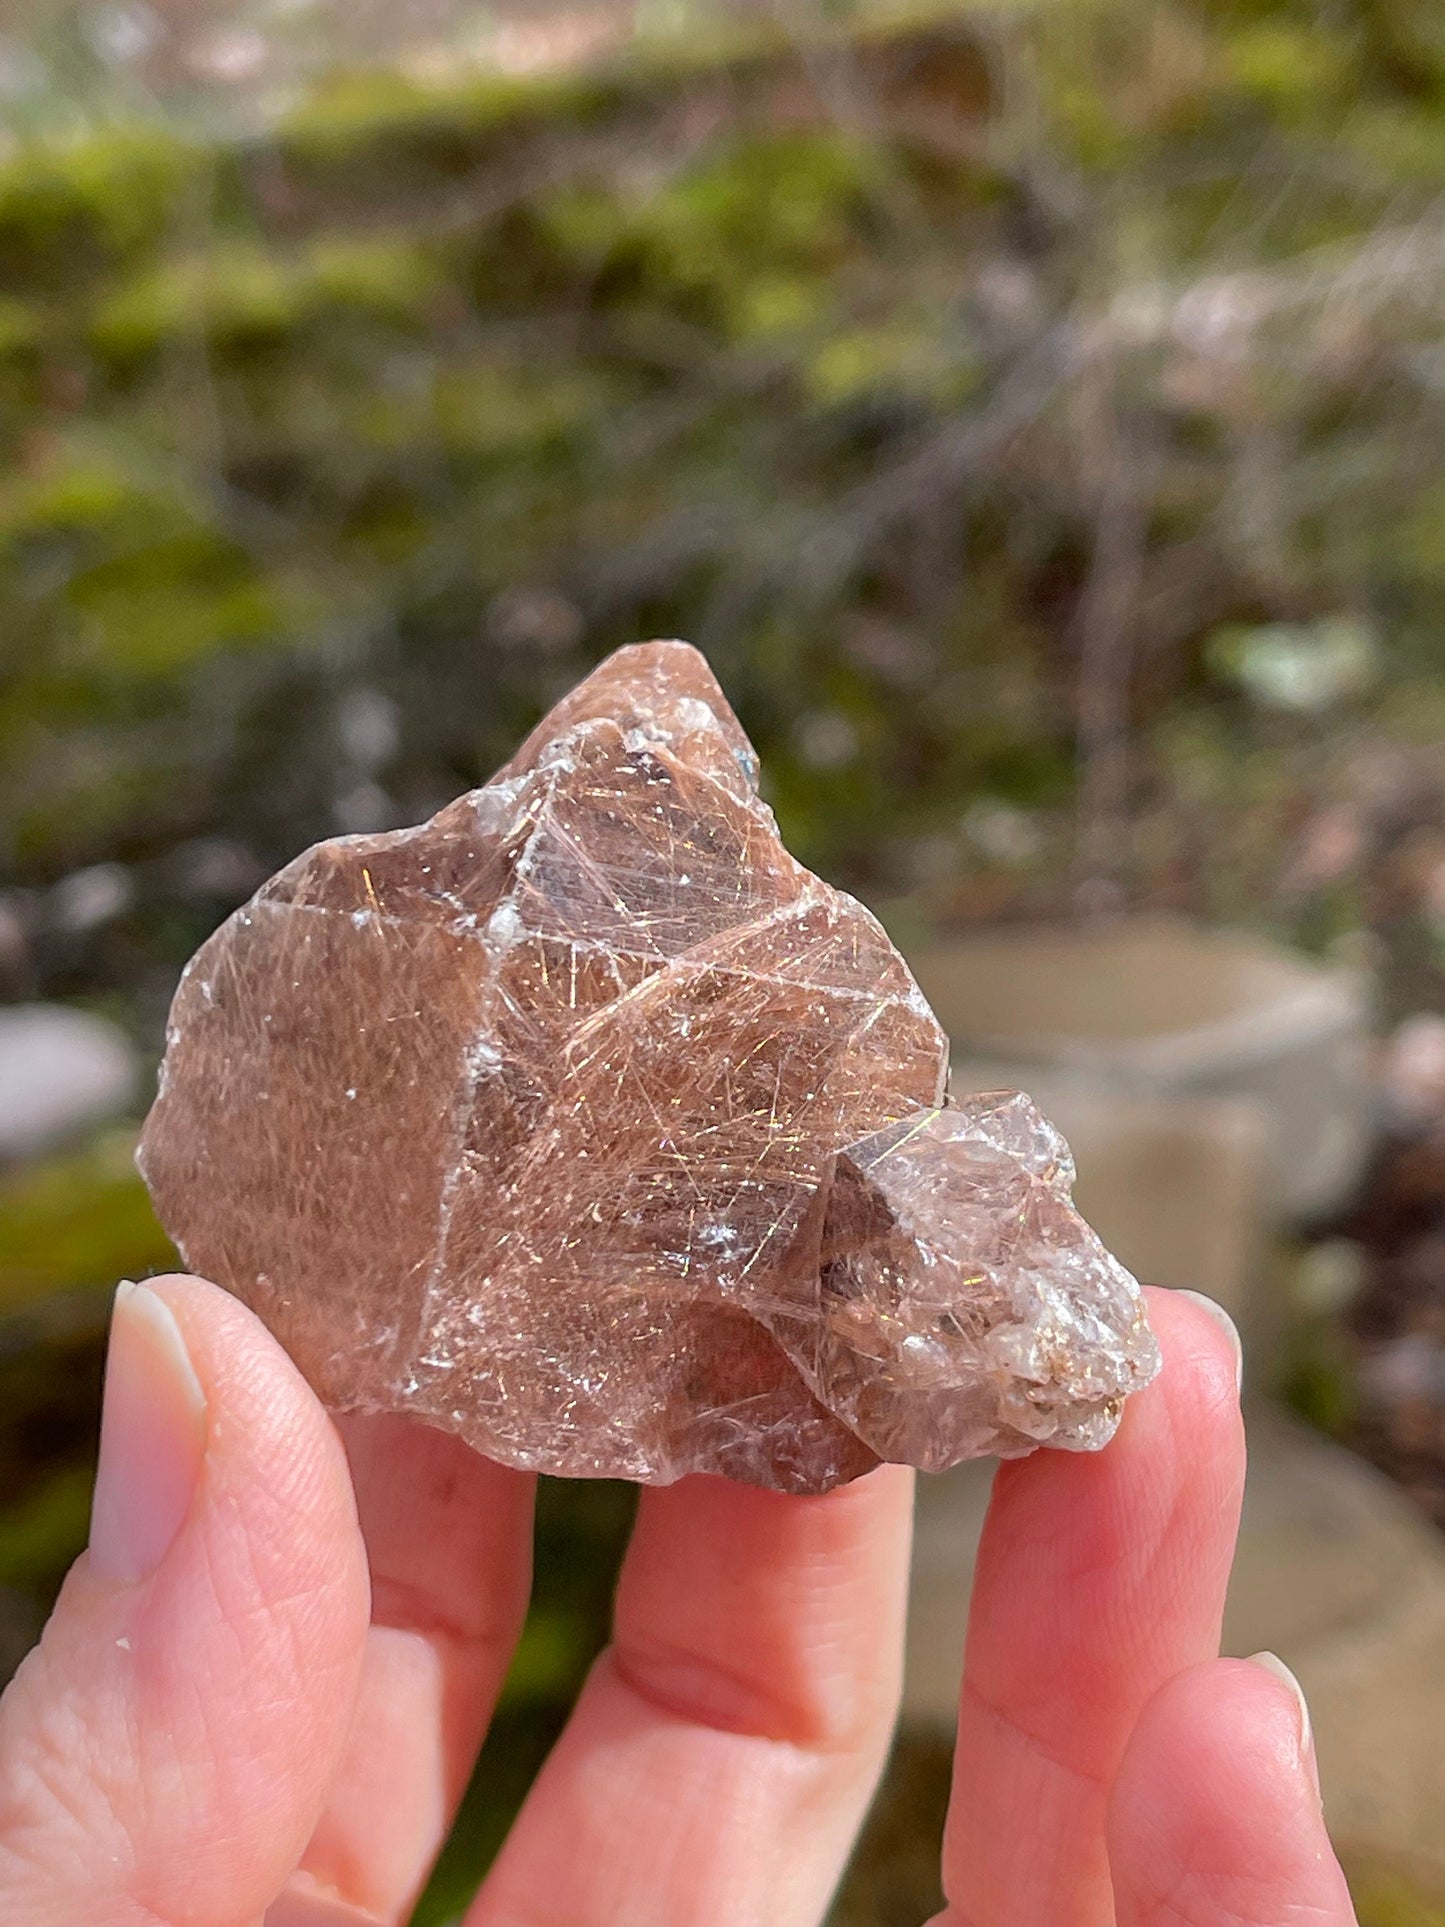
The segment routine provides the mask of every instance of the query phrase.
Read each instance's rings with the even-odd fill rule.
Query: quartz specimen
[[[318,844],[269,881],[197,953],[179,985],[140,1162],[163,1220],[191,1266],[236,1292],[269,1324],[323,1398],[341,1409],[409,1411],[514,1466],[661,1483],[701,1470],[797,1492],[820,1492],[889,1458],[938,1469],[970,1455],[1100,1446],[1158,1361],[1137,1286],[1071,1207],[1068,1149],[1021,1094],[945,1101],[946,1041],[903,962],[869,912],[795,863],[756,791],[757,759],[703,659],[684,644],[662,641],[619,651],[561,702],[492,781],[415,828]]]

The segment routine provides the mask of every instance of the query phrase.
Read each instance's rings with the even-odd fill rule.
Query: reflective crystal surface
[[[825,1490],[886,1458],[936,1468],[979,1453],[1101,1445],[1158,1362],[1137,1286],[1072,1209],[1068,1149],[1025,1097],[1004,1093],[945,1107],[946,1041],[903,962],[869,912],[792,860],[756,790],[757,759],[703,659],[686,645],[662,641],[617,652],[555,708],[497,777],[417,828],[318,844],[282,871],[210,938],[182,976],[140,1162],[163,1220],[191,1267],[232,1289],[265,1319],[324,1399],[340,1409],[410,1411],[508,1464],[661,1483],[701,1470],[803,1493]]]

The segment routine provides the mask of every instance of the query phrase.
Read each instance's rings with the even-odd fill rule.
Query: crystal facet
[[[237,1293],[269,1324],[322,1397],[340,1409],[409,1411],[504,1462],[569,1475],[665,1482],[701,1470],[803,1493],[824,1490],[890,1458],[936,1469],[977,1454],[1102,1445],[1158,1361],[1138,1287],[1073,1210],[1068,1148],[1021,1094],[945,1101],[946,1039],[901,959],[869,912],[792,860],[756,790],[757,759],[705,662],[684,644],[661,642],[618,651],[557,706],[496,777],[417,828],[318,844],[273,878],[205,944],[182,976],[140,1162],[163,1220],[190,1265]]]

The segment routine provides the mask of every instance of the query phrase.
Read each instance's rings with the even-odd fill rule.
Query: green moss
[[[547,235],[566,257],[595,274],[608,272],[617,298],[635,298],[634,289],[654,299],[697,303],[696,312],[743,340],[795,331],[825,311],[830,297],[826,276],[856,244],[876,178],[876,155],[868,145],[835,130],[818,130],[796,135],[770,135],[732,141],[720,152],[712,151],[662,184],[632,196],[579,186],[547,196],[539,210]]]
[[[731,290],[724,304],[727,316],[727,331],[734,342],[760,345],[784,345],[815,331],[832,306],[829,289],[807,276],[763,273]]]
[[[102,856],[152,818],[164,819],[173,799],[174,767],[163,758],[137,753],[128,735],[114,729],[98,743],[85,730],[105,704],[88,678],[61,691],[48,690],[43,705],[26,689],[8,707],[38,712],[33,729],[13,728],[0,735],[10,779],[0,793],[0,819],[5,841],[0,846],[8,866],[51,875]],[[54,748],[57,739],[96,744],[91,758],[57,762]]]
[[[303,269],[310,303],[323,318],[351,314],[399,325],[413,325],[425,320],[428,307],[445,285],[431,250],[402,237],[322,236],[309,248]]]
[[[49,280],[122,259],[166,234],[206,167],[206,157],[168,126],[131,121],[107,125],[70,142],[22,143],[0,164],[0,246],[11,274],[39,273]]]
[[[414,136],[456,120],[458,97],[386,68],[366,68],[335,73],[310,90],[302,102],[281,118],[276,134],[283,150],[310,158],[342,159],[399,135]]]
[[[334,170],[373,164],[384,155],[422,169],[461,172],[494,149],[497,136],[546,119],[582,124],[617,104],[625,88],[609,74],[553,72],[527,76],[479,72],[461,66],[455,74],[428,81],[378,67],[341,70],[326,77],[279,121],[274,137],[282,154],[304,168]]]
[[[220,241],[191,256],[168,260],[120,287],[99,305],[89,325],[89,341],[97,352],[124,365],[199,336],[219,350],[232,353],[279,341],[310,323],[330,327],[349,317],[412,326],[420,324],[441,282],[429,252],[406,239],[322,236],[305,249],[284,252],[238,241]]]
[[[1445,174],[1445,125],[1437,109],[1413,101],[1356,101],[1343,116],[1336,136],[1341,152],[1362,164],[1384,184],[1432,190]]]
[[[17,300],[0,298],[0,360],[32,353],[44,337],[44,318],[38,310]]]
[[[429,426],[442,446],[453,453],[523,463],[546,456],[592,425],[603,428],[612,394],[607,383],[586,368],[538,368],[525,362],[477,357],[440,371],[426,404]]]
[[[1357,87],[1357,49],[1315,17],[1307,21],[1276,17],[1251,23],[1232,32],[1223,45],[1223,67],[1234,85],[1289,123],[1333,124],[1341,103],[1349,99]]]
[[[259,248],[231,243],[209,247],[192,258],[168,261],[119,289],[98,308],[90,327],[90,341],[99,353],[118,359],[127,359],[200,334],[228,348],[282,336],[296,325],[304,310],[304,286],[280,259]]]
[[[1398,568],[1416,582],[1445,583],[1445,481],[1433,481],[1420,489],[1403,514],[1395,517],[1385,539],[1386,546]],[[1442,151],[1442,172],[1445,172],[1445,151]]]
[[[1412,652],[1423,680],[1445,616],[1431,388],[1438,327],[1424,279],[1355,315],[1312,294],[1385,218],[1415,236],[1433,194],[1432,29],[1402,0],[1321,28],[1307,5],[1071,4],[970,21],[950,6],[844,11],[795,37],[769,26],[650,33],[604,72],[494,77],[461,67],[436,83],[378,70],[327,77],[265,136],[190,142],[147,125],[16,147],[0,167],[0,238],[13,240],[0,332],[0,847],[44,885],[57,864],[186,831],[273,838],[276,853],[332,827],[334,801],[315,734],[288,733],[293,681],[356,674],[402,692],[404,746],[384,782],[406,810],[480,775],[553,686],[640,630],[701,635],[760,737],[788,829],[817,860],[870,889],[909,890],[911,842],[946,839],[976,793],[1061,812],[1071,801],[1077,600],[1094,537],[1077,375],[1041,395],[998,445],[988,426],[1049,329],[1079,341],[1152,310],[1158,336],[1118,334],[1120,405],[1151,452],[1147,577],[1178,555],[1185,603],[1207,581],[1203,627],[1240,634],[1367,611],[1386,677]],[[1281,821],[1280,748],[1234,672],[1208,685],[1210,653],[1171,594],[1152,600],[1135,667],[1141,761],[1220,824],[1255,804]],[[560,595],[582,637],[546,663],[496,639],[488,609],[517,587]],[[1191,346],[1227,272],[1279,296],[1240,353]],[[859,613],[905,636],[916,666],[815,686],[852,648]],[[847,715],[858,753],[826,770],[799,754],[793,731],[814,708]],[[1266,566],[1245,493],[1262,450],[1283,511]],[[1318,901],[1286,919],[1319,937],[1344,912]],[[1172,302],[1196,272],[1208,297],[1172,329]],[[982,452],[935,471],[928,464],[979,429]]]
[[[173,674],[219,652],[287,636],[315,618],[315,606],[293,579],[260,571],[240,543],[211,524],[202,506],[160,486],[153,473],[136,473],[81,440],[55,449],[50,463],[0,486],[0,564],[42,586],[27,595],[31,622],[48,613],[54,626],[31,650],[16,688],[35,712],[63,714],[78,693],[85,708],[104,702],[104,690]]]
[[[205,537],[186,536],[148,546],[143,557],[114,558],[74,577],[69,602],[86,628],[97,669],[130,677],[166,676],[222,651],[251,644],[271,643],[300,625],[293,617],[280,586],[251,572],[245,563]]]
[[[86,1542],[93,1477],[89,1465],[65,1467],[27,1493],[20,1501],[0,1513],[0,1584],[31,1594],[48,1594]]]
[[[50,535],[85,536],[98,529],[130,529],[140,533],[148,524],[149,495],[134,486],[119,467],[79,450],[70,460],[63,456],[35,472],[13,478],[0,488],[0,543],[15,544],[30,538]]]
[[[878,326],[847,329],[835,333],[816,350],[806,371],[809,391],[823,405],[847,404],[872,396],[914,397],[936,406],[961,406],[977,388],[983,373],[977,357],[952,342],[941,342],[923,317],[896,317]]]
[[[177,1256],[157,1221],[133,1161],[134,1132],[120,1127],[101,1136],[86,1147],[0,1177],[0,1314],[12,1311],[43,1296],[73,1286],[109,1291],[120,1277],[138,1277],[174,1267]]]

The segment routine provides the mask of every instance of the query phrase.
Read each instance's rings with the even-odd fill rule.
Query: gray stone
[[[130,908],[134,898],[134,883],[129,871],[122,864],[110,862],[90,866],[67,875],[56,884],[47,897],[45,908],[47,921],[57,930],[71,936],[82,936],[112,921]]]
[[[1143,916],[1083,927],[986,931],[917,950],[908,961],[954,1044],[956,1058],[992,1061],[987,1083],[1037,1090],[1041,1074],[1065,1076],[1105,1097],[1229,1096],[1257,1101],[1267,1113],[1271,1156],[1265,1161],[1271,1208],[1288,1218],[1310,1219],[1342,1202],[1359,1175],[1373,1128],[1372,1095],[1365,1068],[1373,991],[1364,972],[1342,964],[1325,964],[1243,932],[1203,929],[1176,917]]]
[[[1237,1656],[1272,1649],[1295,1670],[1307,1693],[1316,1730],[1326,1806],[1333,1836],[1347,1855],[1386,1858],[1415,1870],[1430,1885],[1445,1880],[1445,1540],[1392,1484],[1366,1464],[1269,1408],[1250,1412],[1251,1464],[1240,1543],[1225,1619],[1224,1650]],[[991,1467],[969,1464],[920,1483],[904,1704],[904,1721],[919,1729],[952,1727],[974,1558],[991,1482]]]
[[[134,1097],[137,1078],[135,1052],[118,1028],[92,1014],[53,1005],[25,1005],[0,1010],[0,1161],[33,1155],[124,1109]]]

